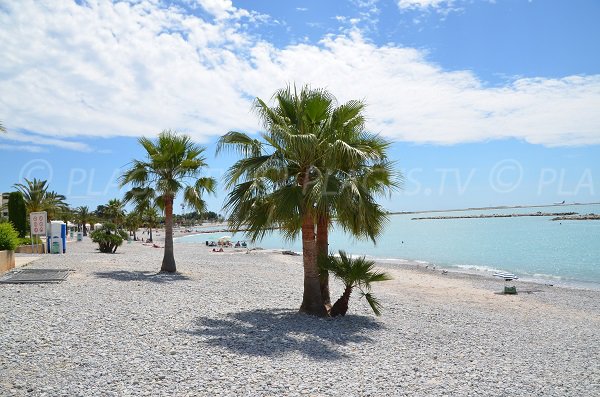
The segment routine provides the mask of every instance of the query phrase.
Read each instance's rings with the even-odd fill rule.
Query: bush
[[[0,223],[0,250],[14,250],[18,246],[19,240],[18,233],[10,223]]]
[[[108,223],[103,225],[99,228],[93,231],[90,235],[92,241],[98,243],[100,252],[105,253],[115,253],[117,248],[122,245],[123,241],[129,237],[126,232],[122,230],[117,228],[117,226],[111,223]]]
[[[25,237],[27,232],[27,220],[26,207],[24,199],[22,193],[17,191],[9,194],[8,209],[9,216],[9,220],[14,226],[18,234],[21,238]]]
[[[22,246],[31,245],[32,243],[32,241],[30,237],[22,237],[24,238],[20,238],[19,237],[18,246]],[[39,236],[34,236],[33,240],[33,244],[42,244],[42,241]]]

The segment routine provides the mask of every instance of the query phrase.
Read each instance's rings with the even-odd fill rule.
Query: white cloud
[[[217,18],[225,18],[229,16],[237,10],[233,5],[231,0],[201,0],[197,2],[201,6],[208,12]]]
[[[0,150],[9,151],[23,151],[33,153],[38,153],[45,152],[48,150],[44,148],[39,146],[17,145],[4,144],[0,144]]]
[[[79,142],[71,141],[63,139],[51,138],[45,136],[41,136],[36,134],[15,132],[8,128],[8,131],[0,137],[3,140],[25,143],[29,143],[31,145],[20,145],[21,149],[18,150],[23,150],[35,152],[46,151],[47,149],[41,147],[38,145],[47,146],[53,146],[63,149],[76,151],[87,152],[93,151],[89,145]],[[27,147],[32,149],[23,149]]]
[[[293,82],[327,87],[342,100],[363,98],[368,102],[369,128],[391,138],[414,142],[452,143],[513,137],[547,145],[599,144],[600,137],[600,75],[519,79],[500,87],[487,87],[470,71],[448,71],[428,61],[425,53],[411,48],[375,45],[365,40],[356,28],[340,36],[327,36],[317,45],[303,43],[280,49],[265,41],[247,34],[241,19],[252,20],[252,12],[234,8],[230,1],[198,1],[215,19],[209,22],[174,7],[163,7],[154,1],[112,3],[100,0],[83,7],[70,2],[37,2],[25,0],[16,4],[8,3],[0,13],[0,40],[3,44],[3,61],[0,65],[0,119],[9,127],[62,137],[126,135],[152,135],[165,128],[180,129],[202,142],[230,130],[256,131],[259,123],[249,109],[255,95],[267,100],[275,90]]]
[[[444,7],[448,7],[452,6],[453,0],[398,0],[398,7],[402,9],[423,9]]]

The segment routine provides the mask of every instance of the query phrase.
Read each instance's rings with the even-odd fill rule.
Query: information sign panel
[[[47,219],[47,214],[44,210],[43,212],[34,212],[30,213],[30,221],[31,235],[46,235]]]

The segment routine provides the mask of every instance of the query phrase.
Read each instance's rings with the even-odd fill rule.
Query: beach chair
[[[508,282],[513,281],[518,279],[518,278],[515,274],[506,272],[500,272],[492,274],[494,277],[498,277],[504,279],[505,282],[503,294],[517,294],[517,291],[516,286],[509,286],[505,284]]]

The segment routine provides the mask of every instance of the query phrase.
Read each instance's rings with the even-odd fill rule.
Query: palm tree
[[[141,215],[141,219],[142,225],[148,229],[149,235],[149,239],[152,243],[153,240],[152,231],[153,228],[157,228],[159,223],[159,216],[158,209],[154,206],[150,206],[142,210]]]
[[[141,227],[142,223],[142,219],[140,214],[136,211],[130,211],[125,217],[124,225],[129,232],[131,237],[132,234],[135,241],[138,239],[136,234],[137,230]]]
[[[25,179],[25,184],[15,184],[14,187],[18,189],[23,195],[26,205],[27,212],[29,213],[33,212],[46,211],[49,221],[68,208],[65,196],[52,191],[48,191],[47,181],[34,178],[32,181]]]
[[[57,219],[58,219],[62,220],[67,226],[70,222],[74,222],[76,214],[75,215],[75,210],[67,206],[67,207],[60,210],[57,214]]]
[[[392,165],[384,156],[389,143],[374,135],[364,132],[363,103],[352,101],[337,107],[334,97],[325,91],[303,88],[299,95],[289,87],[274,94],[276,106],[270,109],[260,98],[255,101],[255,108],[267,132],[262,135],[263,140],[253,139],[241,132],[230,132],[221,138],[217,147],[218,152],[229,147],[237,150],[243,157],[230,170],[227,176],[229,187],[233,187],[225,206],[231,213],[230,221],[234,230],[245,224],[251,229],[250,239],[258,239],[275,226],[281,228],[288,238],[292,238],[301,230],[302,234],[304,273],[304,293],[301,311],[321,315],[329,308],[328,273],[319,271],[316,257],[327,257],[329,226],[335,218],[345,230],[358,237],[367,236],[373,239],[379,234],[385,219],[385,212],[375,201],[376,196],[397,187]]]
[[[34,178],[32,181],[25,179],[25,184],[15,184],[14,187],[18,189],[23,195],[26,204],[26,208],[28,213],[32,212],[36,212],[43,211],[44,206],[44,202],[48,187],[47,185],[47,181]]]
[[[96,211],[91,211],[89,215],[88,222],[90,226],[90,232],[94,231],[95,227],[95,223],[96,225],[100,220],[101,219],[96,213]]]
[[[319,136],[319,161],[316,165],[319,170],[320,179],[315,182],[316,207],[318,211],[316,230],[317,249],[320,258],[325,258],[329,255],[328,242],[329,228],[334,222],[341,226],[343,230],[358,238],[369,238],[375,243],[388,219],[387,212],[375,201],[378,197],[390,194],[401,186],[402,175],[394,169],[394,162],[388,161],[386,152],[392,143],[376,135],[365,131],[365,118],[364,114],[365,104],[361,101],[352,100],[333,109],[328,123]],[[321,271],[321,292],[326,306],[330,307],[330,297],[328,283],[328,272]]]
[[[6,133],[6,129],[3,125],[1,121],[0,122],[0,132],[2,132]]]
[[[147,153],[146,161],[133,160],[131,167],[122,175],[121,186],[131,184],[132,188],[125,196],[125,201],[133,201],[138,204],[153,202],[165,211],[165,248],[161,271],[170,272],[176,272],[176,267],[173,250],[173,202],[178,192],[183,192],[183,198],[186,203],[198,211],[204,211],[206,206],[201,194],[205,192],[213,193],[217,182],[211,177],[200,177],[202,169],[207,166],[205,159],[202,155],[205,149],[194,144],[189,137],[169,130],[164,130],[159,135],[157,140],[153,141],[144,137],[138,140]]]
[[[122,225],[125,218],[124,202],[120,200],[115,198],[110,200],[104,208],[104,216],[112,223],[118,226]]]
[[[78,225],[81,225],[83,233],[83,236],[87,236],[87,223],[90,222],[91,224],[91,214],[88,206],[80,206],[75,209],[75,215],[76,221]]]
[[[328,260],[321,262],[322,266],[327,270],[331,272],[344,283],[344,291],[341,297],[336,301],[331,309],[330,314],[333,317],[340,315],[344,316],[348,309],[349,300],[354,288],[360,289],[361,296],[365,297],[373,311],[378,317],[381,313],[381,305],[371,292],[372,283],[391,280],[391,276],[383,272],[379,272],[374,269],[375,265],[374,261],[367,260],[363,257],[352,259],[343,251],[339,251],[339,258],[333,256],[329,256]]]
[[[258,97],[255,102],[255,109],[266,131],[262,135],[263,141],[252,139],[245,134],[233,131],[226,134],[218,141],[217,152],[229,147],[237,150],[243,157],[230,168],[227,177],[227,187],[233,187],[224,208],[231,212],[230,219],[231,225],[235,230],[244,225],[250,229],[249,238],[256,241],[275,227],[279,227],[289,239],[293,238],[301,231],[303,254],[304,280],[303,298],[300,310],[310,314],[327,315],[320,289],[315,228],[317,214],[312,188],[317,175],[315,164],[319,161],[317,148],[319,131],[326,125],[333,105],[332,97],[325,90],[314,90],[304,87],[299,94],[289,88],[277,91],[274,96],[277,106],[271,108]]]

